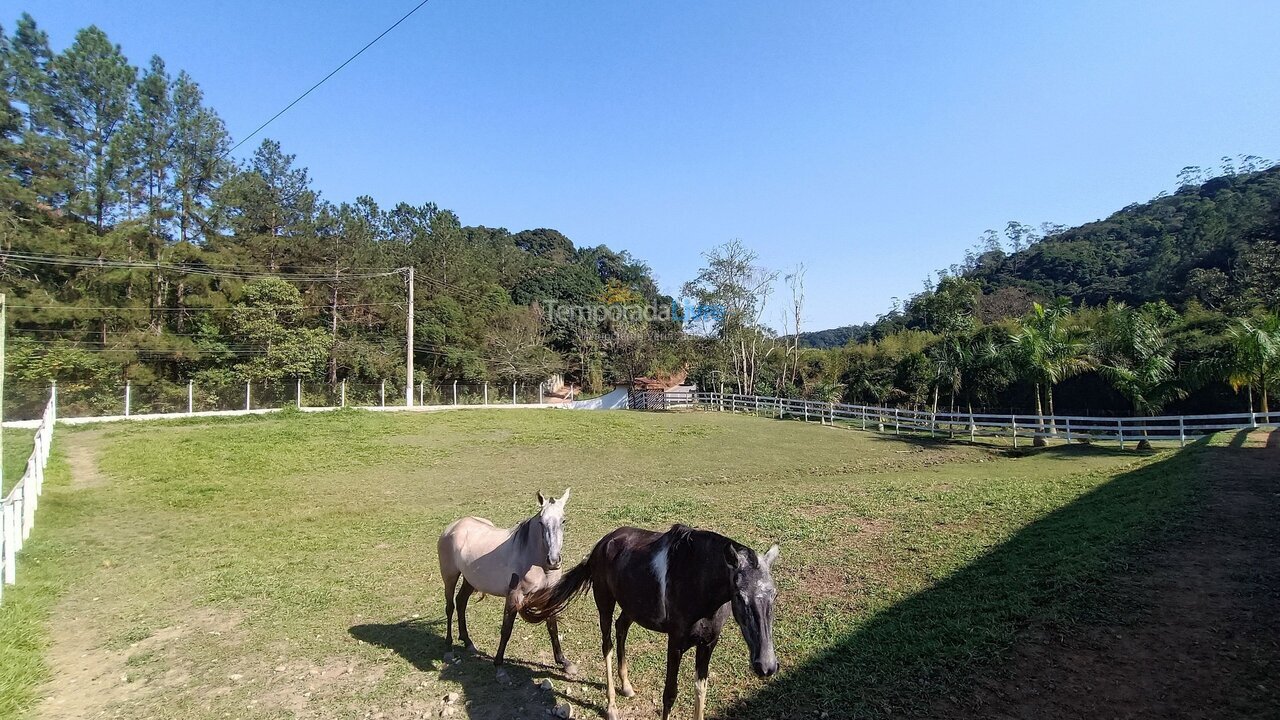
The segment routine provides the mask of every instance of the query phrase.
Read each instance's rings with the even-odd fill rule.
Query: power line
[[[259,308],[228,306],[176,306],[158,307],[136,306],[90,306],[9,304],[8,307],[12,309],[79,311],[133,311],[142,312],[146,311],[227,312],[239,310],[254,310]],[[370,303],[340,303],[335,307],[342,309],[372,307],[404,307],[404,302],[372,302]],[[333,309],[333,304],[322,304],[297,306],[283,309],[286,311],[298,309]]]
[[[290,109],[331,78],[382,38],[415,13],[429,1],[422,0],[416,6],[389,27],[382,32],[353,55],[319,81],[250,133],[225,152],[221,157],[228,156]]]
[[[160,262],[143,262],[10,251],[0,253],[0,260],[66,267],[132,269],[164,270],[189,274],[245,280],[271,277],[298,282],[334,282],[335,276],[331,273],[262,272],[210,266]],[[402,272],[402,268],[386,268],[338,276],[338,280],[366,279],[396,275]]]

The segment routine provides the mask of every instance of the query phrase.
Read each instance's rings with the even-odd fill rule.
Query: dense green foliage
[[[1136,304],[1164,300],[1178,305],[1194,298],[1208,308],[1245,311],[1258,304],[1278,305],[1280,281],[1280,166],[1237,174],[1235,165],[1227,165],[1221,175],[1200,184],[1187,184],[1171,195],[1127,207],[1100,221],[1049,233],[1026,248],[1009,254],[999,247],[969,256],[957,273],[977,280],[987,295],[1003,288],[1020,288],[1037,297],[1066,297],[1077,303],[1096,305],[1112,300]]]
[[[1074,228],[1008,223],[1003,235],[989,230],[960,263],[940,272],[938,281],[870,324],[799,334],[806,351],[807,382],[783,391],[816,394],[837,382],[850,402],[1017,409],[1041,412],[1144,413],[1162,410],[1217,411],[1266,410],[1277,379],[1276,358],[1280,345],[1276,316],[1280,303],[1280,166],[1249,156],[1236,162],[1226,157],[1216,178],[1198,167],[1184,169],[1177,192],[1125,208],[1106,219]]]
[[[864,324],[845,326],[826,330],[805,332],[799,333],[800,344],[804,347],[822,349],[840,348],[852,342],[862,342],[869,338],[872,326],[869,322]]]
[[[92,407],[97,389],[111,388],[112,402],[126,379],[161,396],[184,396],[188,378],[206,387],[248,380],[270,382],[293,379],[403,384],[406,326],[404,274],[389,269],[416,268],[417,380],[539,382],[560,370],[595,385],[680,363],[657,335],[670,336],[671,323],[647,319],[621,324],[598,318],[544,318],[548,302],[580,305],[610,301],[669,308],[643,262],[605,247],[579,247],[557,231],[466,227],[455,214],[432,203],[381,207],[370,197],[331,203],[313,189],[308,171],[274,141],[265,139],[244,164],[227,157],[233,139],[192,78],[154,57],[140,70],[97,27],[84,28],[63,52],[54,52],[33,19],[24,14],[11,35],[0,33],[0,280],[9,300],[11,389],[42,395],[53,378]]]
[[[703,253],[704,265],[682,289],[690,302],[678,311],[658,290],[647,265],[605,246],[579,247],[558,231],[465,226],[455,214],[430,202],[381,207],[370,197],[331,203],[313,189],[308,172],[274,140],[264,140],[245,163],[228,159],[232,139],[192,78],[154,58],[140,71],[94,26],[84,30],[57,54],[33,20],[24,14],[11,35],[0,33],[0,278],[9,300],[9,406],[20,414],[38,410],[53,379],[74,411],[119,412],[121,385],[128,381],[152,410],[185,407],[188,379],[198,384],[204,404],[230,406],[246,381],[278,400],[301,378],[333,402],[339,381],[371,387],[385,379],[394,398],[406,384],[406,268],[415,268],[415,382],[479,381],[536,384],[558,373],[591,391],[644,375],[678,376],[685,370],[704,387],[893,405],[1103,413],[1266,408],[1276,383],[1274,318],[1280,303],[1280,168],[1256,157],[1226,160],[1217,176],[1187,167],[1177,191],[1077,228],[1009,222],[1002,235],[992,230],[929,287],[870,324],[802,333],[804,267],[782,274],[757,265],[756,253],[736,240]],[[767,301],[780,279],[790,291],[792,313],[779,334],[761,322]]]

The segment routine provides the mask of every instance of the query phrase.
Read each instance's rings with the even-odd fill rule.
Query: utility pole
[[[408,295],[406,365],[407,370],[405,386],[405,399],[406,407],[413,407],[414,353],[414,267],[410,265],[407,269]]]

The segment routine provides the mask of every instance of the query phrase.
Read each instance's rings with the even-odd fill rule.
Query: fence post
[[[419,390],[419,406],[424,405],[425,381],[420,381]]]
[[[1064,420],[1065,426],[1066,441],[1069,445],[1072,441],[1072,432],[1070,419],[1068,418]]]
[[[1180,448],[1185,447],[1185,443],[1186,439],[1185,432],[1184,420],[1183,416],[1179,416],[1178,420],[1179,422],[1179,438]]]
[[[125,399],[124,414],[127,417],[131,414],[131,381],[127,380],[126,383]]]
[[[1125,446],[1124,445],[1123,420],[1118,418],[1117,421],[1119,449],[1123,450]]]
[[[346,397],[345,386],[346,384],[345,379],[341,381],[340,390],[340,407],[345,408],[346,404]]]
[[[248,411],[251,409],[251,383],[246,381],[246,393],[245,410]]]
[[[189,380],[188,385],[188,414],[193,414],[193,380]]]
[[[456,379],[453,383],[452,396],[453,394],[453,403],[455,406],[458,404],[457,387],[457,382]]]
[[[486,405],[488,404],[488,384],[486,380],[483,386],[483,404]]]
[[[2,524],[3,538],[4,584],[14,584],[16,580],[16,556],[17,536],[15,518],[15,507],[13,503],[4,503],[0,523]]]
[[[296,382],[296,403],[297,409],[302,409],[302,382],[300,376]]]
[[[380,388],[380,406],[385,408],[385,379],[381,381]]]
[[[899,409],[895,407],[894,410],[894,414],[895,434],[900,434],[900,426]]]
[[[35,496],[32,485],[32,478],[31,463],[29,459],[27,466],[27,471],[24,475],[22,482],[23,510],[22,533],[21,533],[23,544],[29,538],[34,518],[35,500]]]
[[[1257,429],[1258,427],[1258,423],[1257,416],[1256,412],[1251,410],[1250,415],[1250,421],[1252,428]]]
[[[1016,415],[1011,416],[1012,440],[1014,449],[1018,449],[1018,443]]]
[[[544,387],[544,383],[540,383],[538,387],[538,404],[540,405],[544,404],[544,399],[543,395]]]
[[[513,405],[517,404],[517,384],[513,381],[512,388],[512,403]]]
[[[972,411],[969,415],[969,427],[971,443],[976,441],[976,426],[974,417]]]

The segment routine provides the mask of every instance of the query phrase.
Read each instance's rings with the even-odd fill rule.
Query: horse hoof
[[[567,663],[563,664],[563,671],[566,676],[572,677],[576,677],[579,671],[578,667],[572,661]]]
[[[452,664],[454,661],[454,652],[446,652],[443,657],[443,662],[446,664]]]
[[[468,642],[465,647],[465,651],[473,655],[479,654],[479,651],[474,644]]]
[[[628,698],[633,697],[635,693],[634,689],[630,686],[625,686],[620,689],[619,693],[624,697]]]
[[[510,678],[508,672],[503,668],[499,667],[495,674],[495,679],[499,682],[505,684],[509,684]]]
[[[608,709],[605,714],[606,720],[619,720],[619,717],[615,709]]]

